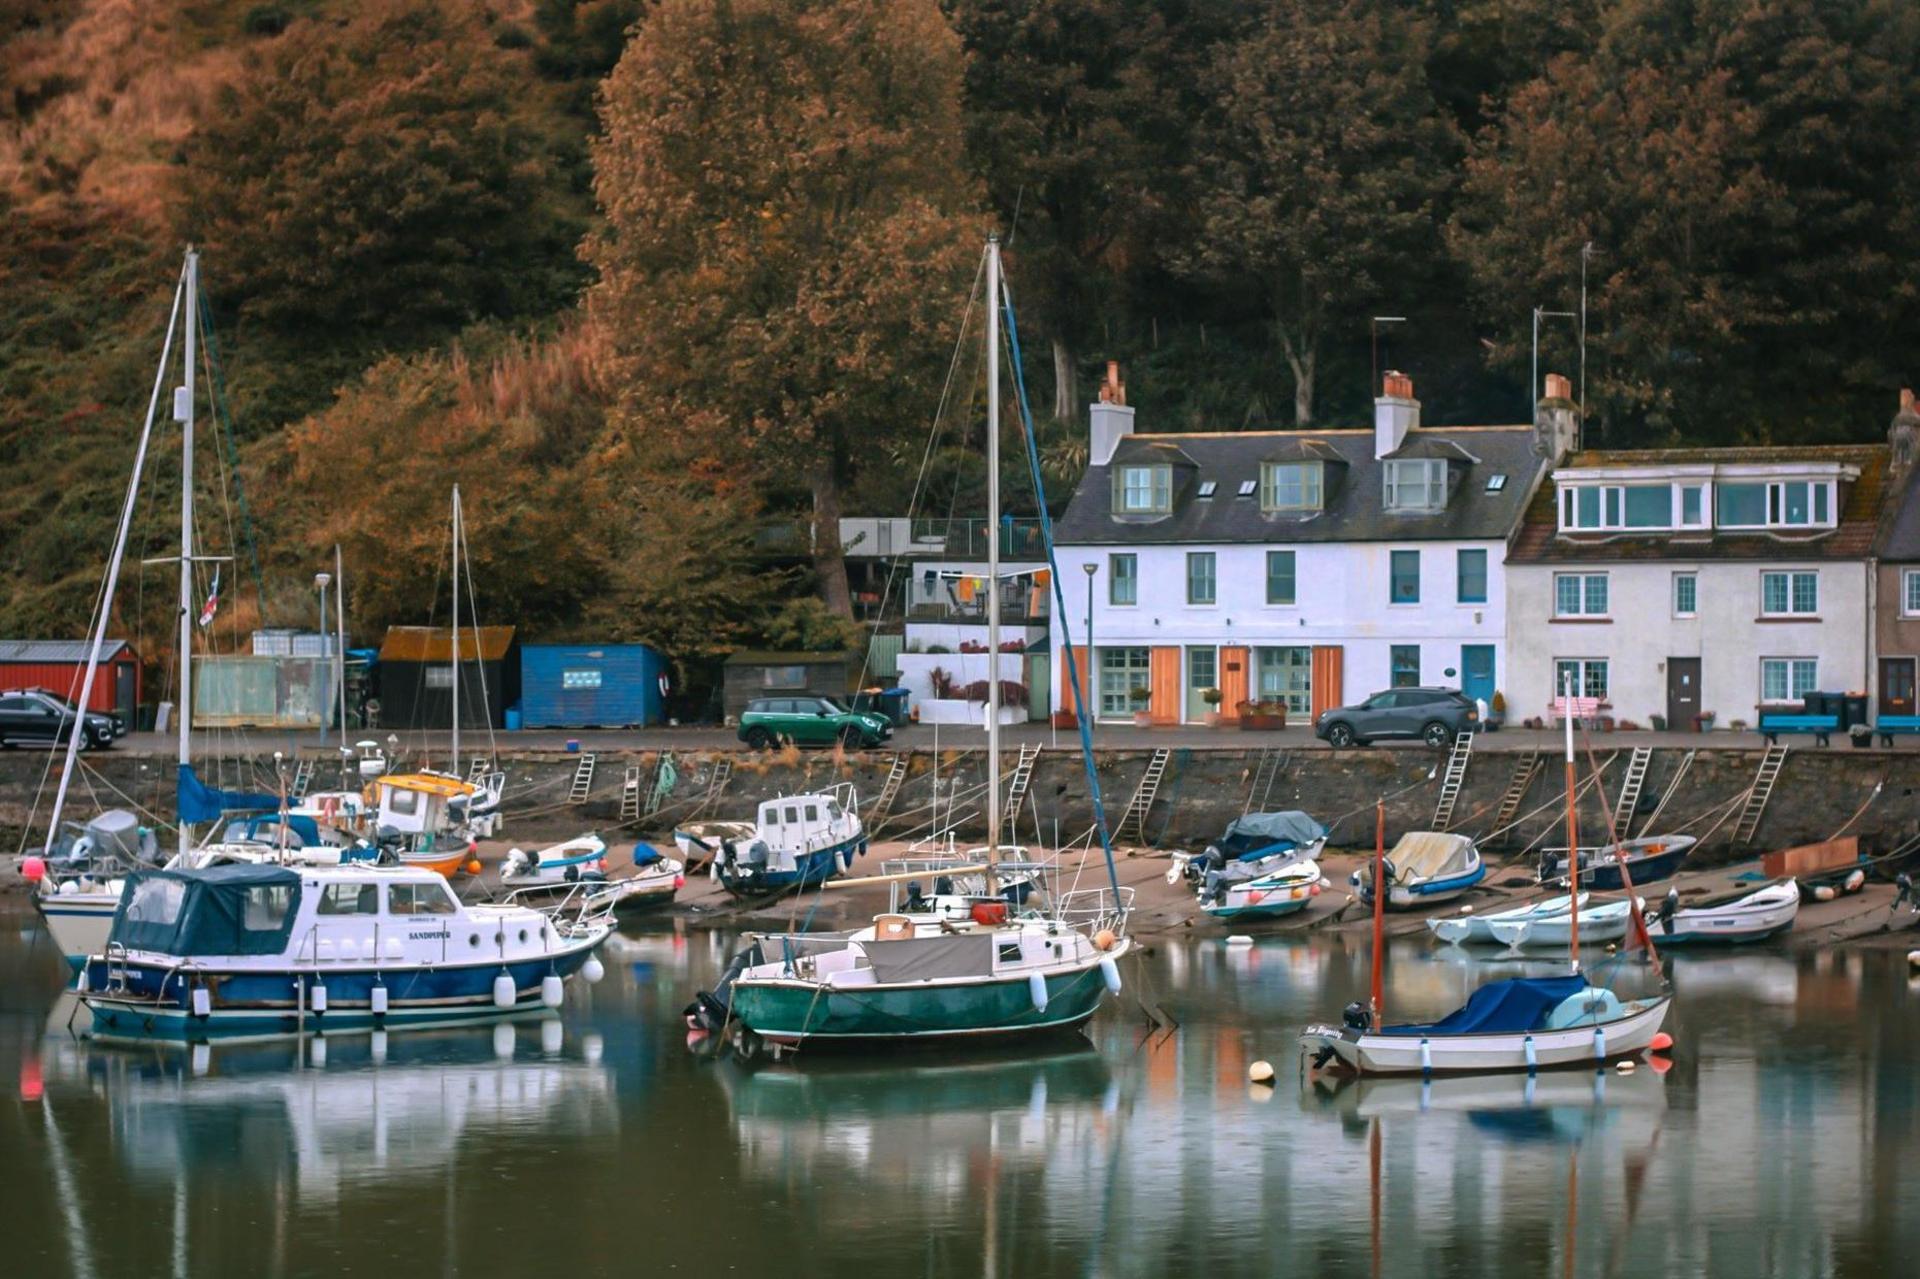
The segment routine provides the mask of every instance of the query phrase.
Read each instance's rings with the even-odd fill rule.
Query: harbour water
[[[1083,1048],[945,1063],[925,1057],[747,1066],[690,1050],[678,1011],[723,965],[731,939],[713,933],[628,933],[606,952],[608,977],[548,1019],[418,1033],[188,1049],[108,1046],[73,1036],[62,965],[22,908],[0,913],[0,1067],[18,1075],[0,1114],[7,1211],[0,1272],[10,1276],[600,1275],[1383,1276],[1877,1276],[1909,1273],[1920,1248],[1920,993],[1899,950],[1682,956],[1674,963],[1673,1068],[1453,1081],[1378,1081],[1336,1090],[1299,1082],[1293,1035],[1365,990],[1365,947],[1344,937],[1301,937],[1232,950],[1217,940],[1160,942],[1126,974],[1181,1024],[1152,1039],[1131,1000],[1100,1013]],[[1443,1012],[1486,977],[1554,966],[1472,962],[1462,952],[1407,943],[1394,950],[1386,996],[1396,1018]],[[1247,1065],[1264,1058],[1277,1067],[1276,1088],[1249,1086]]]

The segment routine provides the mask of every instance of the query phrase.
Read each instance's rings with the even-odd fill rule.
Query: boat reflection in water
[[[438,1180],[466,1141],[524,1136],[548,1140],[577,1139],[617,1131],[618,1109],[597,1034],[567,1036],[559,1019],[534,1016],[483,1025],[196,1046],[165,1051],[132,1050],[61,1035],[45,1040],[44,1077],[50,1101],[83,1089],[104,1100],[115,1153],[135,1180],[173,1185],[194,1171],[237,1168],[249,1182],[308,1206],[333,1202],[349,1191]]]
[[[1650,1140],[1667,1107],[1664,1081],[1657,1071],[1647,1068],[1624,1074],[1605,1070],[1453,1076],[1428,1079],[1318,1076],[1302,1097],[1306,1108],[1333,1108],[1345,1119],[1367,1120],[1419,1116],[1427,1126],[1450,1126],[1449,1121],[1469,1124],[1480,1137],[1498,1142],[1579,1141],[1605,1130],[1629,1142]]]
[[[934,1210],[943,1216],[965,1191],[970,1199],[1011,1175],[1045,1172],[1063,1157],[1076,1167],[1105,1148],[1114,1130],[1120,1090],[1103,1055],[1087,1047],[1050,1054],[982,1057],[955,1065],[822,1061],[747,1071],[728,1061],[715,1068],[731,1112],[740,1158],[750,1174],[786,1185],[861,1185],[861,1194],[823,1196],[819,1208],[867,1223],[898,1219],[897,1212]]]

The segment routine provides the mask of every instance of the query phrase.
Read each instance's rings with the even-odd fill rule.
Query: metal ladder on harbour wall
[[[297,758],[294,776],[288,790],[288,795],[291,800],[298,802],[305,798],[311,785],[316,767],[316,760],[309,758]]]
[[[714,764],[705,792],[688,815],[688,819],[703,815],[716,805],[729,782],[733,771],[733,759],[729,756],[723,756]]]
[[[595,770],[596,758],[594,753],[589,752],[582,756],[577,766],[569,791],[568,800],[569,804],[578,804],[584,802],[590,794]]]
[[[641,767],[636,764],[630,764],[625,768],[622,785],[619,815],[622,824],[635,821],[640,817],[640,789]]]
[[[1635,809],[1641,795],[1652,756],[1652,747],[1636,745],[1633,749],[1614,809],[1612,829],[1619,839],[1629,837]]]
[[[1518,814],[1526,795],[1544,764],[1541,752],[1536,748],[1527,754],[1516,768],[1502,797],[1493,822],[1492,831],[1503,838]]]
[[[1442,779],[1441,789],[1433,821],[1433,829],[1442,832],[1450,830],[1457,801],[1472,753],[1474,733],[1467,731],[1458,734],[1454,740]]]
[[[1655,830],[1660,817],[1678,790],[1682,779],[1687,775],[1697,756],[1697,750],[1690,749],[1682,758],[1656,807],[1642,829]]]
[[[1772,791],[1784,766],[1788,748],[1783,745],[1772,745],[1766,749],[1736,826],[1733,842],[1737,847],[1749,845],[1758,829]]]
[[[1271,791],[1289,761],[1291,752],[1275,747],[1265,747],[1258,758],[1242,814],[1244,816],[1256,810],[1265,811],[1270,802]]]
[[[1008,783],[1004,822],[1010,833],[1017,833],[1017,821],[1030,787],[1031,775],[1040,750],[1038,745],[1022,745],[1020,749],[1017,763]]]
[[[1171,756],[1171,749],[1158,747],[1154,752],[1139,784],[1114,831],[1115,835],[1123,837],[1131,822],[1140,841],[1146,841],[1145,824]]]
[[[864,822],[870,831],[884,821],[889,814],[908,772],[908,758],[905,752],[894,752],[891,757],[889,771],[879,794],[864,816]]]

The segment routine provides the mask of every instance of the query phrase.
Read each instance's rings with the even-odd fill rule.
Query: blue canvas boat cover
[[[200,780],[191,764],[179,764],[177,779],[177,817],[182,822],[193,823],[217,820],[227,812],[276,811],[280,802],[277,796],[268,793],[227,791],[211,786]]]
[[[1223,836],[1223,841],[1239,837],[1243,839],[1257,839],[1266,843],[1289,841],[1298,846],[1324,837],[1327,829],[1303,811],[1290,810],[1282,812],[1248,813],[1230,822]]]
[[[1474,991],[1465,1005],[1435,1023],[1382,1026],[1378,1032],[1385,1035],[1434,1037],[1479,1034],[1519,1033],[1541,1028],[1552,1011],[1565,1000],[1582,992],[1588,986],[1584,976],[1573,974],[1559,977],[1506,979],[1490,982]]]
[[[638,841],[633,848],[632,861],[636,867],[654,864],[662,860],[662,854],[647,843]]]
[[[216,956],[278,954],[285,950],[300,899],[300,874],[283,867],[255,864],[232,864],[193,870],[141,872],[129,878],[111,928],[110,939],[131,949],[181,956]]]

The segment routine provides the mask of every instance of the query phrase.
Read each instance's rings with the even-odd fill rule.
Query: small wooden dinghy
[[[1697,843],[1696,837],[1689,835],[1655,835],[1640,837],[1579,852],[1581,886],[1601,891],[1618,891],[1624,889],[1627,882],[1621,871],[1623,862],[1633,884],[1640,886],[1673,876]],[[1542,883],[1556,882],[1569,877],[1566,849],[1549,849],[1543,853],[1538,877]]]
[[[1801,902],[1801,892],[1793,880],[1779,880],[1756,890],[1744,889],[1682,905],[1677,890],[1670,890],[1659,911],[1649,921],[1649,933],[1660,944],[1742,944],[1764,940],[1791,929]]]
[[[1572,899],[1569,895],[1560,895],[1501,911],[1478,915],[1470,914],[1428,919],[1425,924],[1437,939],[1454,944],[1499,944],[1491,926],[1500,923],[1520,923],[1536,918],[1566,915]],[[1581,893],[1580,904],[1584,909],[1589,895]]]

